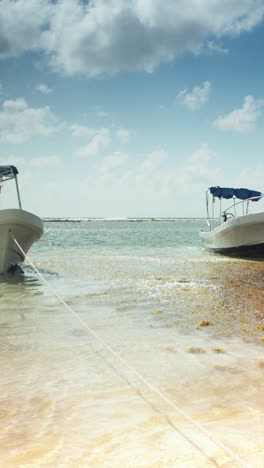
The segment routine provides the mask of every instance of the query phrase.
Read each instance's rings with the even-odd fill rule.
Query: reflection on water
[[[263,378],[264,366],[263,343],[263,283],[262,264],[209,256],[189,258],[176,258],[172,256],[115,256],[72,252],[70,257],[62,250],[50,256],[34,252],[34,262],[48,281],[80,317],[91,328],[127,362],[208,430],[216,438],[254,467],[261,467],[264,459],[263,434]],[[30,267],[26,267],[24,276],[0,278],[1,399],[0,406],[0,460],[3,467],[61,467],[154,468],[238,466],[227,453],[213,444],[190,423],[152,392],[96,341],[64,307]]]

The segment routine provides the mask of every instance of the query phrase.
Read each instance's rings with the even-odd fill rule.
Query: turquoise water
[[[229,447],[254,467],[263,467],[263,372],[264,366],[263,343],[263,263],[227,258],[203,250],[198,233],[206,225],[202,219],[177,219],[172,220],[86,220],[78,222],[45,222],[45,235],[29,252],[30,258],[49,285],[45,284],[28,262],[24,266],[24,275],[2,277],[0,283],[0,365],[1,371],[0,394],[0,465],[5,467],[136,468],[172,468],[185,467],[238,466],[231,456],[214,444],[140,381],[99,341],[88,331],[89,327],[119,356],[177,405],[206,428],[218,440]],[[66,302],[70,310],[56,297],[55,292]]]
[[[128,254],[133,255],[143,253],[146,255],[165,254],[169,253],[182,256],[195,253],[200,254],[202,245],[198,235],[199,230],[204,228],[205,224],[205,220],[185,219],[187,220],[178,219],[167,221],[135,220],[121,221],[123,220],[115,221],[105,220],[73,222],[47,222],[45,226],[45,233],[43,237],[36,246],[37,251],[54,250],[62,250],[71,251],[80,250],[89,251],[95,253],[112,253],[113,255]]]

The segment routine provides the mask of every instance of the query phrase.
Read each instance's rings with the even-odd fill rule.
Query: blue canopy
[[[16,167],[12,165],[8,165],[10,166],[0,166],[0,181],[3,181],[14,178],[18,173],[18,171]]]
[[[252,197],[257,197],[252,199],[252,201],[257,201],[261,198],[262,194],[261,192],[244,188],[225,188],[217,186],[213,187],[210,187],[209,190],[210,192],[214,197],[228,199],[235,197],[242,200],[245,200]]]

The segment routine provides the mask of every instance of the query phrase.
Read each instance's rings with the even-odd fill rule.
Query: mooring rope
[[[161,391],[157,387],[151,383],[135,369],[132,367],[117,353],[93,331],[69,305],[64,300],[56,291],[36,267],[28,256],[24,251],[12,233],[13,232],[9,232],[15,243],[22,253],[27,261],[37,274],[53,293],[67,309],[83,326],[92,335],[120,362],[133,374],[164,401],[193,425],[208,438],[207,439],[223,450],[229,455],[241,466],[245,468],[253,468],[230,449],[221,442],[215,439],[200,423],[196,421],[180,407],[176,405]]]

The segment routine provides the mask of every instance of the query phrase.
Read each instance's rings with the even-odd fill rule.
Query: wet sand
[[[75,266],[69,278],[65,272],[65,259],[61,256],[56,257],[57,271],[48,279],[72,308],[116,353],[174,403],[200,424],[216,439],[254,468],[263,467],[264,453],[263,395],[264,391],[264,318],[263,297],[264,263],[218,258],[213,261],[209,259],[198,259],[194,261],[164,259],[154,264],[152,259],[142,261],[135,258],[134,265],[127,265],[125,258],[116,258],[115,262],[97,259]],[[38,280],[0,283],[0,308],[1,338],[0,465],[6,467],[172,468],[181,467],[234,467],[241,466],[222,449],[213,443],[193,425],[152,391],[113,356],[66,310]],[[81,273],[94,278],[96,271],[100,271],[101,284],[81,283]],[[36,256],[36,261],[49,270],[49,260]],[[111,285],[103,279],[112,273]],[[71,265],[77,265],[73,257]]]

